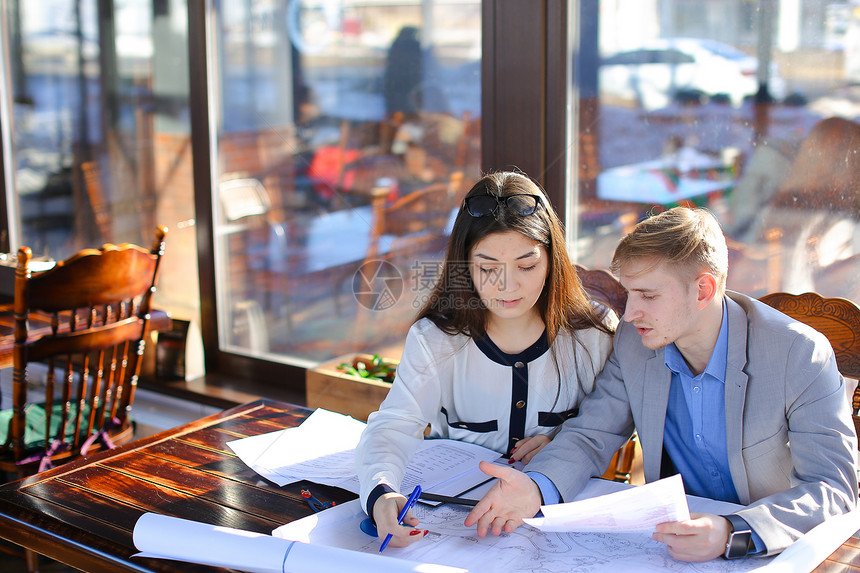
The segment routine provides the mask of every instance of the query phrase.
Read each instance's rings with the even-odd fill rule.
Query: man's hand
[[[407,513],[403,521],[404,525],[400,525],[397,520],[397,516],[407,501],[405,497],[397,493],[390,492],[380,496],[375,503],[372,510],[378,533],[379,539],[383,541],[389,533],[393,536],[388,546],[397,547],[403,547],[413,542],[422,539],[428,531],[414,528],[419,524],[419,520],[413,516],[411,508]]]
[[[670,555],[674,558],[683,561],[707,561],[718,557],[724,554],[729,534],[730,526],[728,520],[723,517],[711,514],[692,514],[689,521],[661,523],[656,526],[656,532],[652,535],[652,539],[666,544]]]
[[[523,464],[528,464],[534,456],[546,445],[550,442],[550,438],[542,433],[534,436],[521,439],[511,451],[511,459],[515,461],[522,461]]]
[[[499,480],[466,517],[464,524],[468,527],[477,524],[478,537],[485,537],[489,529],[495,535],[499,535],[504,531],[510,533],[523,524],[523,519],[532,517],[540,510],[541,498],[539,489],[533,480],[518,470],[482,461],[478,467],[486,474]]]

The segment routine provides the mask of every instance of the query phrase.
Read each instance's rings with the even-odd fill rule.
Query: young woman
[[[613,313],[591,303],[582,287],[566,250],[562,225],[540,188],[525,175],[504,171],[482,177],[468,193],[456,218],[439,280],[408,333],[393,387],[378,411],[371,414],[355,454],[363,507],[376,523],[380,539],[392,533],[391,546],[401,546],[424,537],[410,511],[401,527],[396,519],[407,498],[397,493],[406,467],[430,425],[430,436],[474,442],[526,463],[549,441],[565,418],[575,415],[581,398],[593,389],[594,382],[612,348],[612,332],[618,321]]]

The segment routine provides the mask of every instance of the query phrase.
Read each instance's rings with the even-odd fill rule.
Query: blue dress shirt
[[[703,372],[694,376],[677,347],[672,343],[665,348],[665,364],[672,372],[672,377],[664,430],[664,448],[678,471],[682,475],[686,493],[697,496],[738,503],[738,497],[732,481],[728,464],[725,419],[725,382],[728,340],[727,307],[723,302],[723,318],[717,341],[707,366]]]
[[[665,364],[673,372],[664,428],[664,448],[681,476],[687,494],[735,503],[739,501],[731,476],[728,462],[725,417],[725,384],[728,346],[728,327],[727,304],[723,301],[722,323],[714,349],[705,370],[697,376],[693,375],[681,353],[673,343],[666,347]],[[764,543],[753,530],[752,534],[754,547],[750,554],[758,553],[764,550]]]

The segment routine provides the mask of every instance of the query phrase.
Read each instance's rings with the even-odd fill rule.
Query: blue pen
[[[406,503],[398,515],[398,524],[402,524],[403,520],[408,512],[418,499],[422,491],[420,485],[416,485],[413,491],[409,497]],[[390,541],[393,535],[389,533],[382,543],[379,551],[382,552]]]

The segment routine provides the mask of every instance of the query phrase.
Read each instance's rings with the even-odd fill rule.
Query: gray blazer
[[[853,509],[857,503],[858,487],[856,468],[857,442],[842,376],[838,372],[831,346],[822,334],[747,296],[728,291],[728,350],[725,397],[728,458],[733,483],[744,509],[737,511],[764,541],[768,556],[779,552],[824,519]],[[548,476],[565,499],[573,499],[590,477],[602,475],[615,451],[626,441],[635,426],[642,444],[645,481],[659,480],[663,448],[663,431],[672,372],[664,364],[664,348],[656,351],[645,348],[634,326],[624,322],[617,330],[613,352],[596,381],[597,388],[582,401],[579,415],[566,421],[558,435],[526,467]]]

